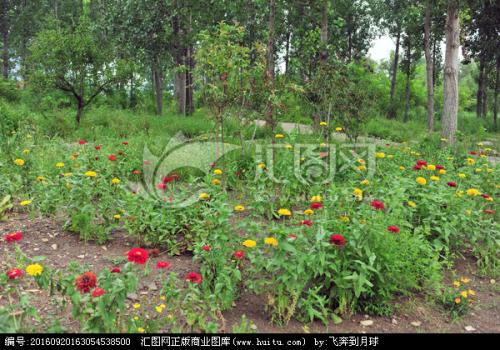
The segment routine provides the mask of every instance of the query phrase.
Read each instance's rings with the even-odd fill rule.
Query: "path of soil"
[[[475,268],[472,259],[457,260],[455,272],[457,276],[466,276],[472,279],[471,288],[476,290],[478,302],[470,314],[457,321],[452,322],[444,311],[438,306],[430,304],[418,295],[408,298],[400,298],[393,317],[380,317],[364,315],[355,315],[336,325],[332,322],[328,327],[318,322],[306,326],[296,321],[292,321],[286,326],[282,328],[270,324],[264,310],[265,302],[263,298],[245,291],[233,309],[224,313],[227,324],[226,331],[230,332],[233,325],[240,323],[241,315],[245,315],[256,324],[256,332],[335,332],[392,332],[466,332],[465,327],[472,326],[476,332],[500,332],[499,284],[475,274]],[[20,246],[28,256],[46,256],[45,264],[62,270],[71,261],[78,261],[83,264],[88,264],[95,272],[113,266],[113,262],[124,258],[125,254],[135,244],[120,232],[115,233],[113,239],[104,245],[80,241],[77,235],[64,232],[61,221],[38,218],[31,218],[25,214],[12,214],[8,222],[0,223],[0,235],[20,230],[25,234]],[[159,286],[152,285],[158,271],[152,267],[150,276],[143,280],[135,300],[129,300],[130,305],[137,301],[146,305],[159,299]],[[162,254],[151,263],[153,267],[158,259],[171,261],[171,270],[183,276],[190,271],[197,271],[197,265],[189,254],[172,257]],[[48,315],[55,312],[55,305],[46,292],[31,288],[26,290],[42,315]],[[78,331],[78,321],[71,319],[69,309],[62,316],[62,325],[69,331]],[[8,248],[3,241],[0,245],[2,272],[7,269],[4,257]],[[361,325],[360,320],[373,320],[373,325],[366,327]],[[0,306],[7,302],[0,293]],[[418,327],[411,324],[420,321]],[[451,270],[447,275],[452,276]]]

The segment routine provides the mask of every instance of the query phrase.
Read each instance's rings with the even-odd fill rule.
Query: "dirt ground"
[[[479,332],[483,333],[500,332],[500,292],[499,283],[487,278],[476,275],[474,261],[470,258],[465,258],[456,261],[455,270],[447,272],[448,280],[455,274],[460,277],[466,276],[471,279],[471,289],[475,289],[478,302],[471,313],[456,321],[452,321],[447,313],[438,306],[427,301],[420,295],[397,299],[396,312],[392,317],[385,317],[357,314],[345,319],[339,325],[332,322],[326,327],[320,322],[305,325],[293,320],[286,326],[281,328],[271,324],[264,310],[265,299],[244,290],[239,300],[234,308],[224,313],[226,321],[226,331],[230,332],[233,325],[239,324],[243,313],[256,325],[255,331],[260,333],[287,332],[293,333],[312,332],[344,333],[383,332],[391,333],[408,332]],[[28,257],[41,256],[47,257],[43,264],[62,269],[71,261],[78,261],[83,264],[87,264],[96,272],[114,265],[117,260],[125,258],[126,252],[136,244],[117,231],[112,239],[104,245],[81,241],[77,235],[65,232],[61,221],[38,218],[31,218],[26,214],[13,214],[7,222],[0,223],[0,237],[7,233],[21,230],[25,236],[19,245]],[[128,306],[135,302],[148,304],[148,300],[158,299],[161,286],[154,285],[153,279],[158,271],[152,267],[150,276],[142,281],[137,295],[131,295]],[[161,254],[153,260],[151,266],[155,266],[157,260],[168,260],[171,264],[170,271],[178,272],[181,277],[190,271],[198,271],[197,265],[189,254],[171,257]],[[53,315],[57,308],[46,292],[31,287],[24,291],[30,294],[30,299],[42,315]],[[79,328],[78,321],[71,319],[69,307],[67,312],[58,311],[62,319],[62,325],[69,331],[77,332]],[[2,271],[6,271],[5,260],[7,246],[4,242],[0,243],[2,257],[0,262]],[[372,326],[362,326],[359,321],[372,320]],[[7,302],[0,293],[0,307]]]

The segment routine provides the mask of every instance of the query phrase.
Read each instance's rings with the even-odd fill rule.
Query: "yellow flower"
[[[264,243],[268,245],[270,245],[276,247],[278,245],[278,241],[274,238],[272,237],[268,237],[264,239]]]
[[[440,169],[439,172],[440,175],[445,175],[446,174],[446,170],[444,169]]]
[[[423,185],[427,184],[427,180],[425,178],[421,177],[417,177],[416,180],[417,183],[421,185]]]
[[[482,172],[482,169],[481,168],[477,168],[476,167],[475,172],[478,173]]]
[[[31,276],[37,276],[41,275],[43,271],[43,266],[37,263],[36,264],[32,264],[27,266],[26,269],[26,273]]]
[[[361,165],[357,167],[358,169],[358,170],[362,171],[366,171],[366,166],[362,165]]]
[[[160,304],[159,306],[156,306],[155,309],[157,313],[161,314],[164,308],[164,306],[163,308]]]
[[[138,327],[137,330],[139,333],[144,333],[145,331],[146,330],[142,327]]]
[[[436,166],[432,164],[428,164],[430,165],[427,165],[427,170],[431,170],[432,171],[436,170]]]
[[[22,206],[26,206],[32,203],[32,200],[23,200],[25,201],[21,201],[20,204]]]
[[[467,176],[463,173],[459,173],[458,175],[460,178],[464,178]]]
[[[139,309],[141,306],[141,304],[137,303],[136,303],[131,306],[135,309]]]
[[[437,176],[432,176],[429,178],[433,181],[438,181],[441,179]]]
[[[361,181],[360,184],[363,185],[369,185],[369,180],[367,179],[365,179]]]
[[[467,195],[472,196],[476,196],[480,195],[480,193],[477,189],[473,188],[466,190]]]
[[[487,168],[487,172],[490,173],[491,173],[495,170],[491,168]]]
[[[256,246],[256,241],[252,240],[246,240],[242,243],[245,247],[250,248],[252,248]]]
[[[263,169],[267,168],[266,167],[265,163],[259,163],[258,166],[258,168]]]
[[[454,280],[453,285],[458,288],[459,286],[460,288],[460,282],[459,281],[455,281]]]
[[[221,183],[222,182],[218,179],[213,179],[212,182],[213,185],[220,185]]]
[[[306,209],[305,211],[304,209],[304,214],[310,216],[308,215],[313,215],[314,213],[315,212],[311,209]]]
[[[454,301],[456,304],[460,304],[461,302],[461,298],[460,297],[456,297],[454,300]]]
[[[400,166],[399,169],[403,171],[404,169],[405,171],[405,167],[404,166]]]
[[[469,295],[474,296],[475,296],[475,291],[470,289],[468,291]]]
[[[47,181],[45,180],[47,179],[43,176],[37,176],[36,180],[39,182]]]
[[[462,197],[464,195],[464,191],[460,190],[457,190],[456,192],[456,196],[458,197]]]
[[[22,159],[18,159],[14,160],[14,163],[18,166],[23,166],[25,163],[26,162]]]
[[[462,277],[461,280],[461,282],[465,283],[463,284],[468,284],[470,281],[470,279],[466,277]]]
[[[69,177],[73,175],[73,173],[69,172],[68,173],[64,173],[63,176],[65,177]]]
[[[383,152],[376,152],[375,155],[375,157],[381,159],[385,158],[385,153]]]
[[[243,212],[245,209],[246,208],[242,205],[237,205],[234,207],[234,211],[239,212]]]
[[[214,175],[220,175],[224,172],[220,169],[215,169],[213,172]]]
[[[336,127],[335,130],[336,132],[340,132],[344,129],[341,127]]]
[[[117,214],[116,214],[112,217],[115,219],[119,220],[121,217],[121,215]]]
[[[390,154],[388,155],[387,156],[388,159],[393,159],[394,157],[394,155]]]
[[[361,201],[363,198],[363,192],[361,189],[357,188],[356,188],[353,190],[353,194],[357,197],[357,200]]]
[[[315,202],[322,202],[322,197],[319,195],[315,195],[311,197],[310,202],[314,203]]]
[[[23,155],[24,154],[26,155],[30,153],[30,150],[28,149],[24,149],[23,151]]]
[[[59,162],[55,164],[55,167],[60,168],[62,168],[66,165],[62,162]]]
[[[139,317],[138,316],[134,316],[133,319],[137,321],[138,319],[139,321]]]
[[[210,198],[210,195],[207,193],[200,193],[199,198],[202,199],[206,199]]]
[[[292,214],[290,210],[285,208],[281,208],[278,210],[278,214],[281,216],[291,216]]]
[[[275,137],[277,139],[281,139],[285,137],[283,134],[276,134]]]
[[[319,125],[322,126],[327,126],[327,123],[323,121],[322,122],[321,121]]]
[[[112,184],[115,185],[119,184],[121,181],[121,180],[117,178],[113,178],[111,181]]]
[[[287,144],[286,143],[285,148],[290,149],[294,148],[293,147],[291,144]]]
[[[460,293],[462,297],[467,298],[468,296],[468,295],[467,291],[463,291]]]
[[[346,215],[342,215],[339,217],[340,221],[345,222],[346,222],[346,223],[350,221],[349,217]]]
[[[487,201],[491,201],[489,202],[493,201],[493,197],[488,197],[484,199]]]
[[[86,171],[84,175],[88,177],[96,177],[97,175],[97,173],[93,171]]]
[[[467,158],[467,165],[468,165],[470,166],[475,164],[475,160],[472,158]]]
[[[409,201],[407,202],[408,206],[409,206],[413,208],[414,208],[418,205],[413,201]]]

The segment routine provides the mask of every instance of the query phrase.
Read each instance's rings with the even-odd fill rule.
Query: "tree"
[[[458,98],[458,62],[459,40],[460,31],[459,22],[459,5],[458,0],[448,0],[447,8],[446,29],[446,47],[445,54],[444,77],[444,100],[443,107],[442,130],[442,136],[452,145],[455,141],[455,135],[457,128]]]
[[[0,27],[2,46],[2,72],[4,79],[9,79],[9,63],[10,59],[9,54],[9,44],[10,22],[11,11],[10,1],[4,0],[0,4]]]
[[[42,30],[37,36],[35,41],[31,47],[31,55],[30,60],[32,67],[30,79],[38,88],[56,88],[68,94],[75,101],[77,109],[76,121],[79,126],[85,108],[101,93],[127,77],[127,63],[112,58],[112,55],[108,48],[100,46],[96,41],[92,25],[86,16],[82,16],[75,28],[59,28]]]
[[[434,128],[434,93],[433,70],[434,66],[433,62],[433,58],[431,52],[431,45],[430,41],[431,31],[431,26],[432,10],[433,0],[427,0],[425,8],[424,25],[424,49],[426,64],[426,75],[427,97],[427,121],[428,131],[432,132]]]

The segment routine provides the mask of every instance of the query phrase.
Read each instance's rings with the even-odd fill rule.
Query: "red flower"
[[[496,211],[492,209],[486,209],[485,208],[484,213],[488,214],[492,214],[492,215],[496,213]]]
[[[387,229],[389,232],[396,233],[400,233],[400,228],[396,226],[388,226]]]
[[[92,293],[92,297],[98,297],[106,293],[106,291],[104,289],[100,288],[96,288]]]
[[[419,165],[415,165],[413,168],[413,170],[421,170],[423,166]]]
[[[445,167],[441,165],[436,165],[436,169],[439,170],[445,169]]]
[[[313,222],[310,220],[305,219],[307,220],[302,220],[300,224],[298,225],[304,225],[309,226],[309,227],[313,225]]]
[[[331,234],[330,241],[331,243],[340,247],[343,247],[345,244],[345,239],[342,235],[338,234],[333,234],[332,236]]]
[[[122,144],[126,146],[129,144],[128,141],[123,141]]]
[[[100,145],[96,145],[95,148],[95,150],[101,150],[101,146]]]
[[[185,279],[190,282],[200,284],[202,283],[202,278],[201,274],[199,274],[195,272],[189,272],[186,276],[186,278]]]
[[[167,269],[172,265],[169,262],[165,261],[158,261],[157,264],[157,269]]]
[[[124,155],[124,152],[123,151],[119,151],[118,154],[119,155]]]
[[[490,198],[490,196],[488,194],[484,193],[480,195],[482,196],[481,197],[485,198],[486,199]]]
[[[310,208],[313,209],[319,209],[323,207],[322,203],[318,202],[314,202],[310,204]]]
[[[234,251],[233,256],[238,259],[243,259],[244,257],[244,252],[241,250],[239,250],[235,252]]]
[[[6,272],[6,274],[9,278],[11,280],[16,279],[20,279],[23,275],[23,271],[17,268],[15,268]]]
[[[472,155],[477,155],[477,152],[473,151],[470,151],[469,154]]]
[[[417,160],[416,164],[419,166],[426,166],[429,164],[424,160]]]
[[[163,178],[162,181],[164,184],[167,183],[168,183],[174,180],[175,179],[179,179],[179,176],[175,174],[174,174],[170,176],[168,176]]]
[[[147,250],[137,247],[132,249],[128,252],[128,261],[133,262],[137,264],[145,264],[149,257],[149,254]]]
[[[202,250],[206,251],[210,251],[211,249],[209,245],[204,245],[202,248]]]
[[[384,210],[385,208],[385,207],[384,203],[378,200],[372,200],[371,203],[371,205],[374,209],[379,210]]]
[[[140,170],[135,170],[131,172],[135,175],[140,175],[141,174]]]
[[[85,145],[87,143],[84,139],[80,139],[79,142],[80,145]]]
[[[121,271],[120,267],[115,267],[111,268],[111,273],[120,273]]]
[[[111,161],[116,161],[117,159],[116,155],[112,154],[108,156],[108,159]]]
[[[161,183],[157,185],[157,188],[161,190],[166,190],[167,186],[165,183]]]
[[[15,233],[10,233],[4,236],[5,241],[9,243],[11,243],[15,241],[20,241],[22,238],[23,237],[22,232],[13,232]]]
[[[213,162],[210,164],[211,168],[213,168],[217,165],[215,164],[217,163]]]
[[[450,181],[451,182],[447,182],[447,185],[451,187],[455,187],[458,185],[454,182]]]
[[[82,293],[89,293],[91,289],[95,288],[96,287],[97,279],[96,275],[92,272],[85,272],[77,277],[75,281],[75,285],[78,290]]]
[[[295,234],[291,234],[290,233],[289,238],[294,239],[298,238],[297,237]]]

